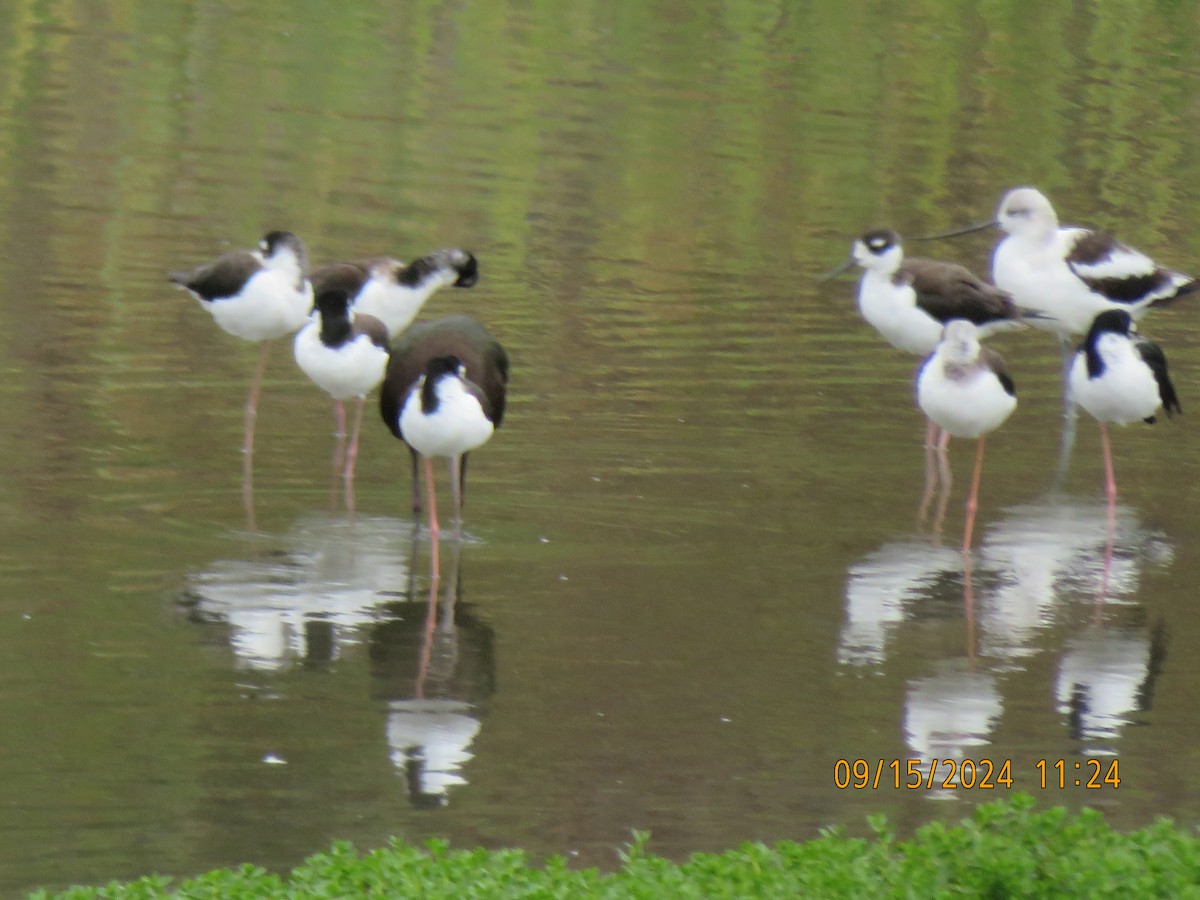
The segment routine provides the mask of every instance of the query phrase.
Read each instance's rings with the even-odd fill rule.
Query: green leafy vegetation
[[[178,883],[159,875],[99,888],[74,887],[57,896],[71,900],[98,898],[294,898],[389,897],[456,898],[526,897],[699,898],[728,897],[1174,897],[1200,896],[1200,839],[1166,819],[1129,834],[1116,833],[1094,809],[1074,814],[1060,807],[1035,811],[1033,798],[1019,795],[1012,800],[979,806],[971,817],[956,825],[928,824],[910,840],[899,841],[883,817],[872,818],[873,838],[853,838],[834,828],[808,843],[746,844],[722,854],[697,853],[680,866],[645,852],[648,835],[636,832],[618,871],[571,870],[559,856],[533,866],[522,851],[450,850],[446,842],[432,841],[423,849],[399,844],[361,854],[348,844],[339,842],[283,877],[254,866],[215,871]]]

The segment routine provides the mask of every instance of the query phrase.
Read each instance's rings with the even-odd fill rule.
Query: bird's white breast
[[[939,351],[922,369],[917,385],[917,403],[930,419],[954,436],[973,438],[994,430],[1008,418],[1016,407],[1016,398],[1006,392],[994,373],[983,367],[959,374],[949,373]]]
[[[1100,421],[1124,425],[1144,419],[1154,414],[1160,404],[1159,388],[1153,374],[1127,338],[1113,334],[1105,334],[1100,337],[1096,347],[1104,362],[1104,369],[1097,378],[1089,378],[1085,353],[1081,351],[1076,354],[1069,375],[1069,385],[1072,396],[1087,412]]]
[[[270,340],[293,332],[304,325],[312,309],[313,297],[311,285],[306,279],[299,290],[293,278],[274,270],[264,269],[254,274],[246,283],[238,295],[219,299],[205,303],[219,326],[235,336],[252,341]]]
[[[439,401],[436,410],[429,414],[422,412],[421,399],[422,378],[411,390],[399,415],[399,425],[405,441],[423,455],[451,457],[460,455],[479,447],[490,438],[494,430],[493,424],[485,415],[478,399],[466,389],[458,378],[444,377],[438,380],[435,389]]]
[[[860,313],[890,344],[904,351],[924,356],[931,352],[941,339],[942,325],[917,306],[915,292],[911,285],[893,283],[891,276],[867,271],[861,281],[858,302]]]
[[[388,360],[387,351],[376,345],[365,335],[357,335],[355,339],[335,348],[325,345],[320,338],[320,318],[316,315],[297,333],[294,345],[294,353],[297,364],[313,381],[338,401],[364,396],[380,384],[384,376]]]

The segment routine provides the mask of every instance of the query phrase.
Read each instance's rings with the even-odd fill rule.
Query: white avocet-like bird
[[[335,470],[341,468],[344,481],[352,482],[357,456],[365,398],[383,379],[389,357],[389,335],[382,321],[371,315],[349,310],[350,299],[345,290],[336,287],[323,289],[316,297],[316,308],[309,322],[297,333],[294,343],[294,356],[299,367],[320,387],[334,398],[337,445],[333,462]],[[358,399],[349,445],[345,450],[344,467],[341,453],[346,433],[345,400]]]
[[[867,231],[853,243],[851,258],[840,271],[855,263],[864,270],[859,286],[858,307],[864,319],[896,348],[923,356],[930,354],[941,340],[944,324],[952,319],[965,319],[975,324],[981,338],[998,331],[1022,327],[1022,313],[1008,293],[986,282],[961,265],[922,258],[905,258],[900,236],[889,228]]]
[[[1169,377],[1166,358],[1159,346],[1139,334],[1130,312],[1122,309],[1104,311],[1096,316],[1073,360],[1069,374],[1070,391],[1079,404],[1100,423],[1106,482],[1106,494],[1111,508],[1115,502],[1116,489],[1108,428],[1109,423],[1124,425],[1140,420],[1150,423],[1156,422],[1156,413],[1160,406],[1169,417],[1182,411],[1176,391]]]
[[[260,357],[246,404],[244,450],[247,460],[252,456],[254,433],[259,395],[272,340],[294,332],[306,323],[313,307],[313,289],[306,275],[307,258],[303,242],[294,233],[273,230],[264,236],[257,250],[229,252],[189,273],[172,273],[169,280],[191,293],[210,312],[219,326],[236,337],[261,343]]]
[[[916,381],[917,402],[924,413],[944,431],[938,447],[945,471],[946,465],[945,455],[950,436],[978,438],[974,472],[966,509],[963,551],[969,551],[977,506],[986,435],[1000,426],[1016,408],[1015,386],[1000,355],[979,343],[977,326],[967,320],[955,319],[946,324],[941,341],[919,370]]]
[[[1012,189],[1001,200],[995,222],[1006,234],[993,253],[992,274],[997,285],[1011,293],[1020,306],[1040,311],[1047,317],[1033,324],[1064,336],[1087,333],[1097,315],[1108,309],[1123,309],[1137,320],[1153,306],[1165,304],[1200,288],[1195,278],[1168,269],[1154,262],[1151,258],[1104,233],[1080,227],[1060,226],[1057,214],[1047,197],[1031,186]]]
[[[449,458],[455,529],[460,533],[467,454],[487,441],[503,421],[510,364],[506,351],[482,324],[467,316],[455,316],[413,325],[393,343],[379,402],[382,418],[393,434],[409,446],[413,460],[413,511],[420,509],[417,456],[424,458],[431,532],[435,540],[441,529],[437,519],[432,457],[441,456]]]
[[[1046,196],[1032,186],[1009,189],[1001,200],[994,220],[930,237],[950,237],[997,226],[1006,233],[993,252],[992,277],[997,285],[1010,293],[1022,308],[1039,311],[1044,317],[1029,323],[1057,334],[1069,359],[1070,355],[1069,337],[1086,333],[1097,315],[1107,309],[1124,309],[1136,320],[1154,306],[1165,305],[1200,288],[1196,279],[1161,266],[1145,254],[1122,243],[1105,233],[1081,227],[1060,226],[1057,214]]]
[[[393,337],[403,331],[415,318],[424,304],[434,292],[445,286],[473,287],[480,277],[475,255],[461,249],[449,248],[436,251],[407,264],[391,258],[377,258],[357,263],[337,263],[324,266],[314,272],[312,278],[316,294],[335,287],[349,294],[354,312],[370,314],[381,320]]]

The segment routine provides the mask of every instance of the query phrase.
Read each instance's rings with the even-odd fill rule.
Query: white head
[[[867,232],[854,242],[852,249],[852,256],[857,264],[867,270],[879,272],[886,275],[896,272],[903,260],[903,252],[899,236],[889,229],[879,229]]]
[[[1012,189],[1003,197],[997,212],[997,225],[1009,234],[1039,238],[1052,234],[1058,227],[1058,218],[1049,200],[1039,191],[1030,187]]]
[[[976,326],[970,321],[963,319],[952,319],[945,324],[939,349],[943,358],[947,364],[959,366],[969,366],[978,359],[981,349]]]

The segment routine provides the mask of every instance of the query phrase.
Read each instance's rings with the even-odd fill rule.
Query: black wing
[[[920,259],[911,259],[902,263],[899,272],[908,279],[917,295],[918,306],[941,323],[954,318],[967,319],[977,326],[998,320],[1019,318],[1015,304],[1010,295],[997,287],[986,282],[964,267],[956,264]]]
[[[169,276],[172,282],[185,288],[205,301],[212,301],[237,295],[252,276],[264,268],[262,263],[256,255],[248,251],[235,251],[223,255],[213,262],[198,268],[190,273],[174,273]]]
[[[1158,345],[1147,339],[1141,338],[1135,340],[1134,345],[1141,358],[1151,370],[1158,386],[1161,404],[1169,419],[1175,413],[1181,413],[1182,409],[1174,386],[1169,377],[1166,357]],[[1154,417],[1150,416],[1146,421],[1153,422]]]
[[[982,347],[980,357],[983,362],[997,377],[1005,391],[1011,396],[1015,397],[1015,383],[1008,371],[1004,358],[996,351],[987,347]]]

